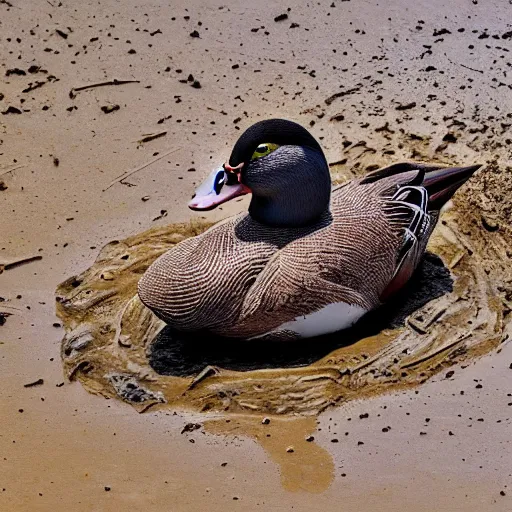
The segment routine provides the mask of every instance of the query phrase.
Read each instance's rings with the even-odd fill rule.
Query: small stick
[[[34,261],[38,261],[42,259],[42,255],[38,255],[34,256],[23,258],[6,263],[0,263],[0,274],[5,270],[10,270],[8,269],[14,268],[23,264],[29,263]]]
[[[484,71],[470,67],[466,65],[461,63],[457,63],[453,61],[448,57],[446,53],[443,55],[445,55],[450,62],[450,63],[454,64],[458,64],[463,67],[469,70],[481,73],[482,75],[484,72]]]
[[[22,309],[11,305],[9,303],[3,302],[2,301],[0,308],[0,309],[3,313],[3,310],[7,308],[7,309],[16,311],[20,312],[23,311]],[[9,314],[13,314],[11,313],[6,313]]]
[[[473,68],[472,68],[461,63],[460,65],[465,68],[473,71],[478,72],[482,74],[485,72],[482,70],[477,69]]]
[[[137,141],[140,144],[154,140],[163,136],[167,134],[167,131],[162,131],[154,134],[150,134],[143,136],[143,138]]]
[[[117,183],[122,181],[128,177],[140,171],[172,153],[174,153],[182,148],[175,148],[164,153],[158,156],[152,160],[130,171],[125,173],[118,177],[109,184],[103,191],[104,192],[110,188]]]
[[[114,85],[119,85],[131,83],[140,83],[140,80],[120,80],[115,79],[108,81],[95,83],[77,87],[71,88],[69,95],[71,99],[75,98],[77,92],[91,88]]]
[[[188,390],[190,390],[194,388],[201,382],[209,377],[214,376],[212,375],[217,375],[220,373],[218,369],[216,367],[208,365],[195,377],[189,385],[187,389]]]
[[[28,388],[42,385],[44,384],[44,380],[41,378],[40,378],[35,381],[25,384],[24,385],[25,388]]]
[[[12,172],[18,169],[27,166],[23,164],[16,166],[10,169],[0,172],[0,176],[1,176],[8,173]]]

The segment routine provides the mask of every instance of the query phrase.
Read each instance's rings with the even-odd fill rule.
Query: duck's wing
[[[360,181],[361,184],[368,184],[394,176],[420,170],[425,172],[432,171],[442,168],[444,166],[438,165],[434,165],[415,162],[400,162],[376,170],[369,173],[363,178]]]
[[[401,245],[397,255],[395,272],[391,281],[381,295],[383,301],[387,299],[404,285],[411,276],[418,264],[426,248],[430,236],[437,222],[440,210],[456,191],[481,165],[465,167],[449,167],[411,162],[405,162],[396,164],[374,171],[359,181],[361,185],[380,189],[379,193],[386,197],[385,212],[392,225],[401,231]]]
[[[385,211],[392,224],[401,228],[401,243],[396,259],[395,271],[391,280],[380,296],[383,302],[403,287],[413,274],[423,255],[429,239],[438,219],[438,211],[428,212],[429,197],[427,190],[421,185],[408,185],[399,185],[393,196],[386,202]]]

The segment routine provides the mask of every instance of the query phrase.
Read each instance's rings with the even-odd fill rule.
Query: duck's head
[[[328,165],[320,145],[308,131],[297,123],[282,119],[271,119],[255,123],[243,133],[234,146],[229,161],[213,172],[198,188],[188,206],[194,210],[210,210],[225,202],[242,195],[252,193],[249,213],[256,221],[273,226],[301,226],[313,222],[329,209],[331,181]]]

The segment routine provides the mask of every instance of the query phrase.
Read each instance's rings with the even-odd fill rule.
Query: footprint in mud
[[[207,366],[217,366],[228,370],[241,371],[275,368],[289,368],[307,366],[321,359],[338,348],[352,345],[362,339],[379,334],[382,330],[403,327],[406,318],[432,300],[452,291],[453,281],[449,271],[438,256],[427,252],[416,272],[406,287],[388,304],[368,314],[354,327],[345,331],[292,343],[261,342],[255,343],[244,343],[210,335],[204,337],[192,334],[177,333],[167,326],[162,329],[150,347],[148,355],[150,365],[159,374],[183,377],[196,375]]]

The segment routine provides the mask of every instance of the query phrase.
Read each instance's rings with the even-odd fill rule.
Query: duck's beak
[[[195,193],[188,205],[190,209],[195,210],[202,211],[214,209],[219,205],[237,197],[252,192],[249,188],[241,183],[237,182],[232,184],[228,184],[229,179],[225,170],[221,168],[213,171],[201,185],[197,188]]]

